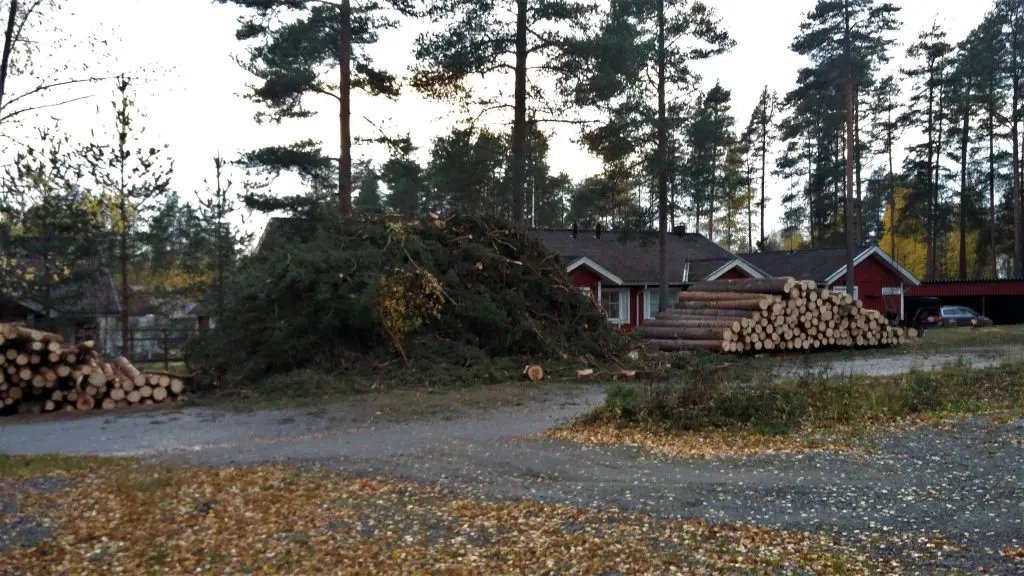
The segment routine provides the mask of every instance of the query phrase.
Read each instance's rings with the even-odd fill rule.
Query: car
[[[947,327],[961,327],[965,326],[986,327],[994,324],[991,319],[966,306],[952,305],[927,305],[918,310],[913,322],[914,328],[921,329]]]

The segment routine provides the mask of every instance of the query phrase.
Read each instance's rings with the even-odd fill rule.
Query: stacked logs
[[[20,325],[0,323],[0,414],[49,412],[59,410],[80,411],[152,404],[177,400],[185,390],[184,381],[178,376],[161,372],[140,372],[126,358],[119,357],[108,363],[95,351],[93,342],[89,341],[73,346],[65,346],[61,336]]]
[[[661,312],[640,327],[640,333],[652,348],[667,351],[703,349],[736,353],[753,351],[804,350],[835,348],[897,346],[917,336],[916,330],[890,326],[884,316],[878,311],[864,308],[862,302],[846,294],[818,288],[815,282],[786,278],[726,280],[694,283],[681,293],[675,308]]]

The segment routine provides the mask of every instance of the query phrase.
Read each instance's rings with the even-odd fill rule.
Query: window
[[[579,289],[584,296],[590,297],[591,295],[591,288],[589,287],[581,287]]]
[[[660,300],[659,288],[655,287],[651,287],[646,290],[646,304],[644,312],[645,319],[653,319],[658,311]],[[667,306],[671,308],[678,299],[679,290],[669,288],[669,300]]]
[[[602,300],[601,304],[610,322],[620,324],[624,324],[629,322],[629,290],[605,289],[602,293]]]

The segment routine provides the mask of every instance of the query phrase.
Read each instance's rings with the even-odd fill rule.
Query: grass
[[[1024,408],[1024,361],[978,370],[959,365],[932,372],[913,372],[896,376],[874,377],[853,376],[819,377],[812,374],[796,379],[755,383],[728,380],[720,372],[708,371],[698,363],[683,378],[642,391],[624,384],[611,388],[606,406],[585,417],[588,423],[614,423],[652,427],[668,431],[695,431],[715,429],[743,428],[770,435],[810,428],[859,426],[888,423],[912,417],[920,418]]]
[[[53,454],[26,456],[0,454],[0,478],[13,478],[28,477],[61,472],[76,472],[88,470],[100,466],[108,466],[121,460],[116,459],[81,456],[73,456]]]

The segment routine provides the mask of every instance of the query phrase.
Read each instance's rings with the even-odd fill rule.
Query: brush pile
[[[108,363],[101,358],[90,340],[74,346],[65,346],[61,336],[15,324],[0,324],[0,414],[107,409],[174,401],[183,393],[185,385],[181,377],[161,372],[140,372],[125,358],[119,357]]]
[[[916,330],[890,326],[881,312],[864,308],[862,302],[846,294],[818,288],[814,281],[800,281],[788,278],[723,280],[694,283],[681,293],[675,308],[661,312],[640,327],[640,333],[650,347],[665,351],[704,349],[734,353],[768,350],[809,350],[825,348],[837,348],[897,346],[917,336]]]

